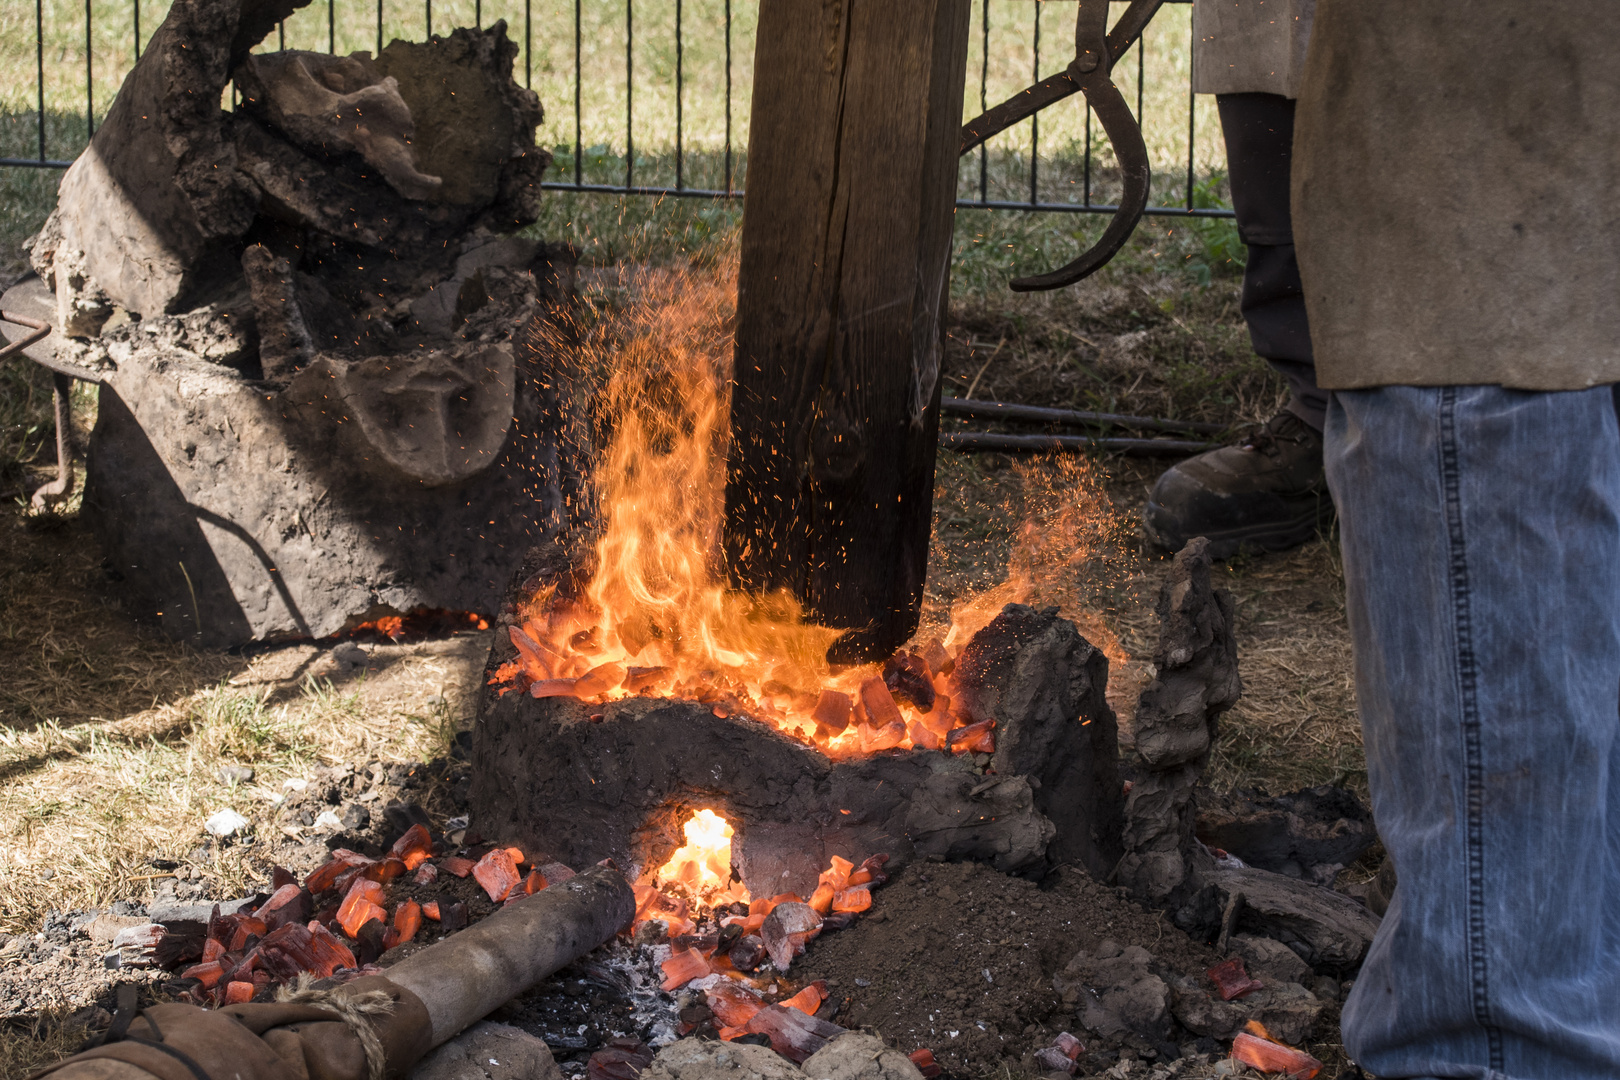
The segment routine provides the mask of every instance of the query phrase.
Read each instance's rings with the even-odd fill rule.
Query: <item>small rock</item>
[[[802,1066],[804,1074],[814,1080],[922,1080],[922,1074],[906,1055],[885,1045],[880,1038],[859,1032],[850,1031],[838,1036],[806,1060]]]
[[[561,1080],[562,1074],[546,1044],[540,1039],[521,1029],[500,1023],[481,1022],[445,1043],[419,1063],[411,1074],[411,1080]]]
[[[313,827],[321,829],[340,830],[344,827],[339,817],[330,810],[324,810],[314,819]]]
[[[413,826],[418,824],[433,832],[432,820],[419,804],[412,802],[395,800],[388,803],[383,812],[391,831],[396,835],[405,833]]]
[[[1164,1039],[1172,1029],[1170,988],[1148,969],[1153,957],[1140,946],[1121,947],[1113,941],[1103,941],[1094,954],[1082,950],[1073,957],[1060,975],[1054,979],[1054,988],[1061,996],[1071,989],[1079,990],[1078,999],[1085,1002],[1079,1020],[1089,1030],[1101,1036],[1112,1037],[1132,1033],[1152,1039]]]
[[[256,774],[254,769],[248,766],[224,765],[219,770],[221,782],[230,786],[252,782]]]
[[[752,1045],[739,1039],[725,1042],[689,1038],[679,1040],[661,1049],[649,1067],[641,1073],[641,1080],[805,1080],[806,1074],[767,1046]],[[829,1076],[819,1074],[822,1080],[832,1080]]]
[[[341,824],[345,829],[356,831],[364,829],[369,826],[371,819],[370,811],[357,803],[351,803],[345,806],[339,818]]]
[[[355,668],[363,668],[369,664],[369,654],[360,646],[352,642],[345,642],[332,649],[331,658],[341,671],[346,672]]]
[[[109,913],[98,916],[85,926],[85,930],[91,941],[98,945],[110,945],[121,932],[131,927],[144,925],[154,920],[140,916],[118,915]]]
[[[1310,967],[1300,956],[1287,946],[1272,939],[1248,934],[1236,934],[1231,939],[1231,949],[1245,960],[1247,968],[1256,976],[1268,976],[1281,982],[1307,983],[1312,974]]]
[[[227,808],[208,818],[204,825],[205,831],[217,837],[224,838],[244,832],[248,829],[249,823],[247,819],[235,811]]]

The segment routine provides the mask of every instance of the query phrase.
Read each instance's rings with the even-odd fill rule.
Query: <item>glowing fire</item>
[[[707,808],[696,812],[683,826],[686,841],[652,877],[656,886],[681,885],[693,896],[702,896],[712,906],[734,902],[749,902],[749,894],[741,882],[732,880],[731,845],[734,829],[726,820]]]
[[[519,657],[498,669],[492,681],[537,697],[566,696],[601,702],[650,693],[710,703],[718,715],[744,713],[837,756],[913,747],[967,751],[994,750],[993,723],[952,711],[949,671],[962,644],[1009,602],[1036,598],[1043,564],[1067,571],[1077,553],[1052,549],[1076,541],[1078,523],[1106,511],[1057,500],[1038,525],[1031,520],[1015,551],[1010,579],[954,608],[948,629],[888,662],[833,672],[824,655],[840,631],[808,623],[792,595],[743,595],[727,589],[718,553],[723,514],[730,320],[735,301],[734,271],[716,276],[651,269],[633,279],[634,304],[589,332],[583,348],[594,367],[609,373],[592,403],[595,423],[606,436],[591,477],[601,522],[588,581],[546,585],[527,603],[521,624],[507,628]],[[1107,648],[1115,642],[1105,632],[1091,639]]]

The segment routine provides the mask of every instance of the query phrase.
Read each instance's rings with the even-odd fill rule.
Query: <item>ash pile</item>
[[[156,33],[87,149],[63,177],[57,207],[30,247],[35,276],[6,293],[5,307],[51,321],[55,332],[29,351],[40,362],[101,382],[99,415],[88,449],[86,504],[113,569],[141,611],[172,636],[211,646],[331,634],[368,618],[423,609],[495,611],[514,554],[557,528],[570,492],[563,399],[573,273],[572,252],[515,235],[536,220],[548,154],[533,143],[542,105],[511,78],[516,49],[502,22],[413,43],[395,40],[377,55],[250,51],[304,0],[179,0]],[[229,86],[240,102],[231,112],[219,108]]]

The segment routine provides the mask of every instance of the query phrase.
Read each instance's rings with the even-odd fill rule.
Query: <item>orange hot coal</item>
[[[956,651],[1009,602],[1054,603],[1078,611],[1077,570],[1096,555],[1114,518],[1087,462],[1052,462],[1024,474],[1018,508],[1002,510],[1002,520],[1022,521],[1005,579],[954,609],[948,630],[882,664],[832,671],[824,655],[841,631],[810,623],[791,594],[742,594],[728,588],[717,550],[723,522],[734,274],[706,277],[676,270],[646,270],[627,283],[635,302],[587,327],[582,348],[589,368],[607,373],[590,406],[600,443],[591,477],[600,526],[580,582],[547,584],[525,602],[518,621],[504,628],[518,655],[496,671],[491,683],[537,697],[566,696],[597,703],[653,694],[709,703],[718,715],[750,716],[838,757],[909,748],[993,752],[994,732],[982,728],[966,740],[952,740],[952,732],[986,718],[955,713],[948,675]],[[1088,622],[1084,632],[1123,659],[1113,636]]]

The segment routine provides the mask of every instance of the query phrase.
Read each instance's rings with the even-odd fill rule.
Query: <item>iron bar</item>
[[[1191,211],[1194,207],[1195,149],[1195,130],[1196,96],[1194,89],[1193,67],[1195,59],[1196,34],[1190,30],[1189,44],[1188,117],[1188,140],[1186,210]]]
[[[1122,414],[1094,412],[992,401],[942,397],[940,402],[942,413],[985,420],[1046,423],[1074,426],[1115,426],[1157,431],[1217,434],[1226,431],[1228,426],[1216,423],[1196,422]]]
[[[683,122],[682,101],[684,84],[683,69],[682,14],[683,7],[682,0],[675,0],[675,35],[676,57],[675,117],[676,121],[675,144],[675,186],[677,190],[683,187]]]
[[[531,0],[524,0],[524,47],[525,69],[525,88],[532,88],[532,19]]]
[[[958,452],[998,451],[1003,452],[1099,451],[1121,453],[1131,456],[1187,456],[1215,448],[1216,444],[1200,441],[1142,438],[1120,438],[1050,435],[1012,435],[969,432],[965,433],[942,433],[939,437],[939,447]]]
[[[481,9],[482,5],[482,0],[475,0],[475,29],[480,30],[482,29]]]
[[[141,43],[140,26],[140,0],[132,0],[133,16],[134,58],[138,62],[140,58]]]
[[[582,182],[582,162],[581,59],[581,8],[582,0],[574,0],[574,114],[576,134],[574,160],[574,183],[577,188]]]
[[[432,0],[425,0],[425,36],[428,41],[432,41]]]
[[[625,188],[634,188],[633,177],[634,159],[633,138],[633,0],[625,0],[626,4],[626,127]]]
[[[982,39],[981,50],[981,76],[980,93],[981,103],[980,114],[987,112],[989,108],[987,95],[989,36],[989,8],[990,0],[983,0],[981,22]],[[987,146],[981,145],[979,149],[979,177],[980,201],[986,201],[988,197],[987,185],[988,173]]]
[[[43,0],[36,0],[36,49],[38,112],[37,132],[38,136],[38,160],[42,163],[46,161],[45,98],[43,78]]]
[[[541,184],[542,189],[555,191],[667,197],[679,197],[724,200],[741,200],[746,193],[741,189],[722,190],[687,187],[679,188],[656,186],[637,186],[631,187],[609,184],[573,183],[546,181]]]
[[[93,86],[92,37],[92,0],[85,0],[85,78],[86,102],[87,142],[94,136]]]
[[[1092,110],[1089,101],[1086,105],[1085,119],[1084,158],[1083,175],[1084,179],[1083,188],[1083,202],[1088,205],[1092,202]]]
[[[1112,214],[1118,211],[1118,205],[1040,202],[1035,204],[1019,201],[981,201],[959,199],[956,203],[957,209],[973,209],[1009,211],[1087,213]],[[1220,209],[1189,209],[1173,206],[1148,206],[1143,211],[1144,215],[1179,217],[1235,218],[1235,211]]]
[[[1039,113],[1031,115],[1031,150],[1029,174],[1029,205],[1033,206],[1038,204],[1038,181]],[[1033,7],[1034,12],[1033,35],[1033,83],[1039,83],[1041,79],[1040,70],[1040,28],[1042,4],[1037,2]]]
[[[731,107],[732,87],[732,19],[731,0],[725,0],[724,12],[725,34],[725,139],[724,182],[725,190],[729,193],[732,188],[732,111]]]
[[[335,12],[334,10],[335,0],[327,0],[328,30],[328,47],[329,55],[335,55]]]
[[[383,48],[384,0],[377,0],[376,45],[376,55],[380,57]]]
[[[1137,104],[1136,117],[1139,128],[1144,120],[1144,99],[1146,58],[1145,51],[1145,36],[1148,29],[1144,28],[1136,44],[1138,56],[1137,91]]]

